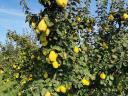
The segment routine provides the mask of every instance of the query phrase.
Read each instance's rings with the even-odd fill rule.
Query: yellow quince
[[[60,85],[62,86],[57,87],[56,92],[66,93],[67,91],[66,87],[64,85]]]
[[[3,69],[0,69],[0,74],[4,73]]]
[[[15,70],[17,66],[14,64],[12,66]]]
[[[38,35],[40,32],[37,28],[35,31]]]
[[[56,69],[60,66],[59,63],[56,61],[55,61],[51,64],[54,66],[52,67]]]
[[[76,45],[73,50],[76,54],[77,53],[79,52],[79,49]]]
[[[86,79],[82,79],[82,84],[88,86],[90,85],[90,81]]]
[[[109,21],[113,21],[114,19],[114,17],[111,13],[108,18]]]
[[[66,93],[67,90],[65,86],[61,85],[60,87],[60,91],[63,93]]]
[[[46,32],[47,26],[47,25],[44,19],[42,19],[39,23],[37,27],[38,30],[44,32]]]
[[[60,7],[62,8],[66,8],[67,4],[68,4],[68,0],[56,0],[56,4]]]
[[[126,20],[128,20],[128,14],[126,13],[123,14],[123,19]]]
[[[44,96],[51,96],[51,93],[48,91],[47,91]]]
[[[80,17],[76,17],[77,22],[80,22],[81,20],[81,18]]]
[[[36,27],[36,23],[34,22],[32,22],[31,25],[34,30]]]
[[[52,61],[56,61],[56,60],[58,56],[58,55],[55,51],[51,51],[49,55],[49,60]]]
[[[48,27],[46,31],[46,35],[47,37],[50,33],[50,29]]]
[[[106,75],[103,71],[100,75],[101,80],[102,79],[105,79],[106,77]]]

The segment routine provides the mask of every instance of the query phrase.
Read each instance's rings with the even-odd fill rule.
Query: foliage
[[[16,89],[19,91],[18,95],[29,96],[78,96],[123,96],[128,95],[128,31],[128,12],[125,8],[125,2],[122,0],[111,0],[111,3],[106,0],[96,0],[97,4],[97,17],[92,17],[89,8],[92,0],[68,0],[67,4],[66,0],[39,0],[39,3],[45,8],[38,14],[33,14],[28,7],[25,0],[21,0],[21,4],[25,11],[26,16],[26,20],[29,24],[35,34],[36,39],[26,35],[20,36],[13,32],[8,32],[8,37],[11,43],[1,47],[0,61],[1,63],[1,70],[5,73],[2,73],[3,77],[3,80],[8,80],[6,79],[16,82],[9,86],[20,86]],[[110,3],[110,8],[109,12],[107,12],[108,3]]]

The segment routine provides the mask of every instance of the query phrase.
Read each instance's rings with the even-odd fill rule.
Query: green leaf
[[[127,43],[123,43],[123,46],[126,47],[128,46],[128,44]]]
[[[110,80],[114,80],[114,79],[113,75],[111,75],[109,76]]]
[[[54,24],[54,23],[50,21],[49,17],[46,15],[44,18],[45,21],[48,27],[52,27]]]

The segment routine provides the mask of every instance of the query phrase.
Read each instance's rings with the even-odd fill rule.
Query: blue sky
[[[22,8],[19,3],[20,0],[0,0],[0,42],[5,43],[7,30],[16,30],[16,32],[21,34],[24,32],[22,31],[28,29],[29,31],[29,27],[27,23],[25,23],[25,16],[23,12]],[[37,12],[39,12],[41,8],[40,4],[37,3],[37,0],[29,0],[32,2],[28,2],[30,7],[31,7],[31,10],[36,13]]]

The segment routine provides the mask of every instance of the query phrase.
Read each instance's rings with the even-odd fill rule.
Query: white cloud
[[[0,8],[0,14],[6,14],[16,16],[20,17],[24,17],[25,16],[24,13],[23,14],[20,10],[10,9],[4,8]]]

